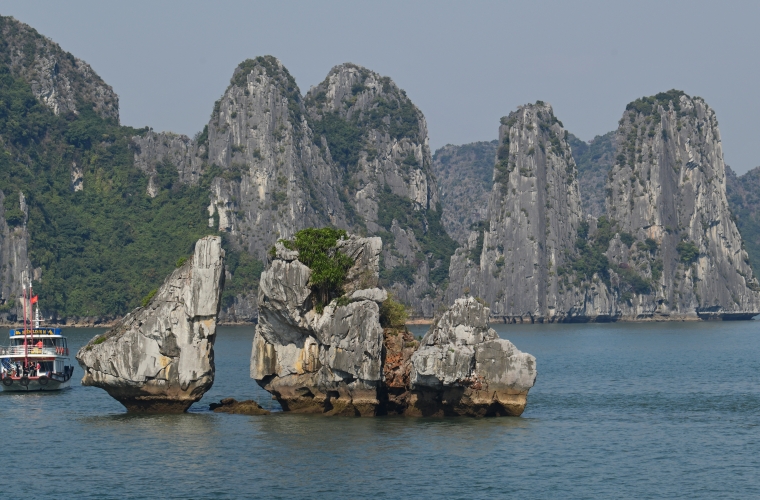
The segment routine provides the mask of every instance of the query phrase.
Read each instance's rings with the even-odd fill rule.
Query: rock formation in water
[[[408,415],[441,416],[449,415],[464,416],[520,416],[524,410],[529,389],[533,387],[537,376],[535,356],[518,351],[510,341],[499,338],[495,331],[488,326],[490,310],[473,297],[457,299],[452,307],[447,310],[430,329],[411,358],[409,407],[404,412]]]
[[[760,287],[754,277],[738,230],[732,218],[726,195],[726,172],[717,120],[714,111],[701,99],[674,90],[638,100],[628,105],[617,132],[618,147],[615,165],[609,175],[607,213],[617,224],[617,235],[611,240],[607,256],[616,267],[610,277],[614,287],[615,274],[636,273],[645,283],[623,290],[618,299],[621,316],[633,319],[656,318],[748,318],[760,312]]]
[[[224,282],[224,255],[220,237],[208,236],[197,241],[192,257],[172,273],[145,306],[134,310],[107,332],[94,338],[78,352],[77,359],[84,372],[82,385],[103,388],[131,412],[183,412],[202,397],[214,382],[214,345],[217,319]]]
[[[554,321],[563,319],[579,302],[578,292],[563,286],[557,271],[568,264],[572,256],[578,229],[583,221],[576,168],[562,124],[556,118],[550,105],[540,101],[534,104],[523,106],[503,119],[499,131],[499,147],[488,208],[489,218],[485,227],[471,233],[466,247],[459,249],[451,261],[450,280],[447,297],[450,302],[464,294],[481,297],[490,305],[492,314],[514,321]]]
[[[252,400],[238,401],[233,398],[226,398],[217,403],[211,403],[208,408],[215,413],[223,413],[249,415],[267,415],[271,413],[264,409],[256,402]]]
[[[299,260],[299,251],[286,249],[281,242],[276,245],[276,252],[270,267],[262,274],[259,291],[259,319],[254,337],[251,359],[251,377],[274,396],[286,411],[348,415],[375,415],[379,404],[378,388],[382,378],[382,329],[379,322],[379,306],[387,297],[386,291],[377,288],[381,239],[376,237],[364,238],[352,237],[339,240],[332,252],[339,252],[349,257],[353,263],[342,287],[343,296],[321,305],[323,298],[312,288],[310,280],[314,271]]]
[[[477,142],[459,146],[447,145],[437,150],[433,156],[433,167],[438,184],[442,208],[442,221],[447,232],[460,244],[465,244],[473,226],[487,219],[488,200],[493,182],[493,167],[499,145],[498,140],[487,142]]]
[[[313,270],[299,260],[299,252],[277,243],[272,265],[262,276],[259,293],[260,315],[252,347],[251,376],[277,399],[286,411],[364,416],[390,413],[412,415],[520,415],[524,409],[527,392],[535,380],[535,358],[517,351],[508,341],[498,339],[496,333],[488,328],[488,309],[471,298],[458,300],[419,344],[404,328],[381,328],[379,307],[388,297],[384,290],[377,288],[380,238],[351,238],[338,240],[334,251],[345,253],[353,263],[341,291],[343,295],[331,301],[319,312],[319,297],[313,286]]]

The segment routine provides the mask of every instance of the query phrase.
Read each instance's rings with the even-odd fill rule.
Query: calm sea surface
[[[224,397],[255,400],[275,411],[280,407],[247,376],[253,327],[220,328],[216,345],[216,382],[205,398],[184,415],[131,416],[101,389],[80,387],[81,370],[77,365],[72,389],[58,393],[0,396],[0,439],[5,473],[0,474],[0,494],[4,498],[472,498],[760,498],[760,321],[698,324],[497,325],[498,334],[536,356],[539,375],[523,417],[491,419],[346,418],[282,414],[254,417],[210,413],[207,405]],[[69,329],[69,344],[76,349],[101,330]],[[415,334],[423,334],[427,327],[414,327]],[[7,343],[7,330],[2,330],[2,342]]]

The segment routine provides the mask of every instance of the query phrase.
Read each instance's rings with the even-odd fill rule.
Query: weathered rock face
[[[611,131],[586,143],[569,133],[568,139],[578,171],[579,188],[584,215],[590,215],[597,218],[606,214],[606,200],[605,189],[608,175],[615,161],[616,139],[616,131]]]
[[[405,411],[406,415],[509,416],[520,416],[524,410],[529,389],[533,387],[537,374],[535,357],[517,350],[511,342],[499,338],[495,331],[488,327],[490,310],[473,298],[456,299],[453,306],[441,316],[422,340],[421,345],[411,357],[409,406]]]
[[[459,146],[447,145],[435,152],[433,156],[433,167],[438,184],[442,208],[442,221],[447,232],[459,243],[463,245],[467,242],[472,226],[486,220],[488,215],[487,206],[493,182],[493,166],[499,144],[498,140],[487,142],[477,142]]]
[[[728,202],[732,212],[735,216],[737,225],[749,256],[752,267],[756,275],[760,267],[760,167],[755,168],[740,176],[736,175],[730,167],[726,165],[726,185]]]
[[[208,236],[197,241],[192,258],[172,273],[145,307],[136,309],[105,334],[96,337],[78,351],[77,358],[85,373],[81,385],[103,388],[130,411],[141,412],[181,412],[200,399],[214,382],[214,345],[217,318],[224,281],[224,254],[219,237]]]
[[[369,235],[381,235],[392,244],[383,253],[384,278],[402,300],[412,305],[417,313],[431,316],[448,270],[448,259],[455,245],[442,228],[424,116],[390,79],[355,65],[346,64],[333,68],[325,80],[302,99],[294,79],[277,59],[268,56],[242,62],[236,69],[228,89],[215,106],[208,127],[193,140],[166,133],[133,138],[136,165],[152,177],[148,192],[154,194],[157,171],[169,162],[180,171],[180,181],[194,183],[203,175],[210,175],[209,224],[227,234],[232,249],[246,251],[264,262],[267,252],[278,238],[289,238],[299,229],[329,225]],[[257,308],[254,296],[239,295],[225,317],[252,320]]]
[[[29,236],[26,225],[28,218],[28,209],[24,196],[21,192],[10,194],[12,201],[11,205],[16,205],[13,216],[9,217],[5,208],[6,196],[0,191],[0,270],[0,318],[7,322],[14,322],[23,318],[23,305],[22,280],[32,278],[39,279],[34,274],[28,254]],[[9,225],[8,220],[9,219],[15,224]]]
[[[196,142],[186,136],[165,132],[157,133],[149,131],[141,136],[136,136],[132,138],[135,166],[150,176],[149,178],[148,193],[151,197],[155,197],[157,193],[156,181],[159,169],[163,167],[175,169],[179,172],[179,181],[188,184],[193,184],[197,183],[204,168],[204,156],[207,156],[207,145]]]
[[[381,248],[380,238],[358,238],[353,236],[346,240],[339,240],[337,249],[355,260],[344,289],[350,302],[340,306],[336,300],[325,306],[321,314],[316,311],[314,297],[308,281],[313,271],[298,260],[298,252],[285,249],[281,244],[277,245],[276,255],[269,268],[262,274],[259,291],[259,319],[254,337],[251,359],[251,377],[265,389],[272,393],[286,411],[348,415],[375,415],[379,407],[378,388],[382,379],[382,357],[383,337],[379,319],[379,304],[387,298],[387,293],[377,288],[379,255]]]
[[[633,269],[652,284],[648,293],[635,293],[633,297],[619,303],[621,316],[633,319],[660,318],[748,318],[760,312],[760,296],[739,232],[732,218],[726,195],[726,173],[716,115],[701,98],[693,98],[674,90],[628,104],[617,133],[618,148],[615,165],[610,174],[607,212],[617,222],[620,234],[629,240],[614,239],[607,254],[613,264]]]
[[[343,64],[332,69],[325,80],[308,92],[305,102],[315,141],[327,150],[331,164],[341,177],[340,193],[353,230],[383,237],[386,243],[383,252],[383,281],[400,300],[412,306],[416,315],[432,316],[448,267],[448,259],[456,246],[443,229],[424,115],[390,78],[352,64]]]
[[[466,293],[481,297],[490,304],[492,314],[510,321],[554,321],[563,319],[578,302],[577,294],[565,288],[559,279],[557,269],[569,263],[568,251],[572,252],[582,218],[576,167],[561,123],[555,118],[551,106],[540,101],[534,105],[523,106],[503,119],[499,130],[500,144],[488,208],[489,223],[484,230],[471,232],[467,246],[458,250],[451,262],[450,275],[451,284],[447,292],[449,302]]]
[[[287,238],[305,227],[329,225],[346,228],[344,209],[337,197],[339,182],[337,175],[326,163],[318,146],[313,143],[305,117],[300,92],[293,78],[277,59],[268,56],[245,61],[238,66],[226,92],[217,103],[208,126],[208,162],[223,169],[212,184],[209,217],[218,216],[219,229],[230,234],[233,245],[240,246],[262,260],[266,260],[266,252],[278,238]]]
[[[20,76],[31,84],[34,95],[49,107],[57,115],[70,112],[78,114],[81,110],[77,108],[80,102],[90,103],[97,114],[104,118],[111,118],[118,122],[118,97],[110,86],[104,83],[88,64],[61,49],[59,45],[41,35],[35,30],[11,17],[0,17],[0,57],[16,77]]]

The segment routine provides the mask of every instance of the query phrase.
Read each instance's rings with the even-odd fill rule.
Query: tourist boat
[[[24,288],[24,324],[23,329],[10,329],[10,346],[0,348],[0,389],[5,392],[55,391],[69,387],[74,368],[69,361],[69,351],[66,338],[61,333],[61,328],[40,327],[39,305],[37,306],[34,320],[27,322],[27,301],[30,310],[37,301],[37,296],[32,296],[30,283],[28,299]]]

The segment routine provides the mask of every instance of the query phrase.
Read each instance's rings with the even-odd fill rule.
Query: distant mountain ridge
[[[221,235],[228,258],[221,321],[256,321],[257,284],[275,242],[309,226],[332,226],[382,238],[380,281],[417,316],[431,317],[465,293],[486,299],[494,316],[506,321],[560,321],[726,318],[745,317],[760,310],[759,287],[749,264],[760,256],[756,225],[755,174],[737,177],[724,167],[715,113],[702,101],[674,90],[629,103],[617,130],[584,143],[565,130],[548,103],[527,104],[502,119],[498,140],[442,148],[431,155],[424,115],[390,78],[349,62],[332,68],[322,82],[303,95],[287,69],[273,56],[260,56],[238,64],[222,97],[212,107],[209,122],[195,137],[120,126],[117,94],[85,63],[13,18],[0,17],[0,216],[0,319],[11,322],[20,317],[22,275],[33,277],[47,319],[92,324],[113,319],[138,306],[192,250],[193,242],[208,234]]]

